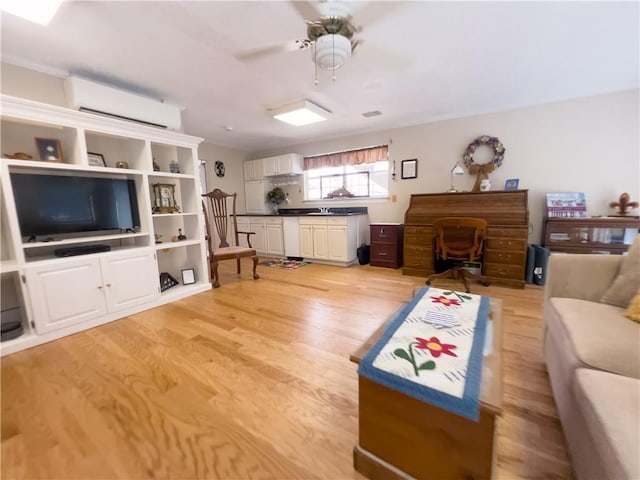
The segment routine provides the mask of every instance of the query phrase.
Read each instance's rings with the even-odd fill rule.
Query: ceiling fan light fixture
[[[317,38],[315,48],[315,62],[318,67],[329,70],[335,70],[343,66],[347,59],[351,57],[352,48],[351,41],[345,36],[338,34],[327,34]]]
[[[269,110],[269,114],[275,118],[286,123],[296,126],[302,126],[327,120],[330,116],[331,112],[313,103],[306,99]]]

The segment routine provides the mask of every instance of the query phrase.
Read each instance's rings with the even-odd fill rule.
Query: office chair
[[[430,285],[432,280],[447,276],[454,278],[461,279],[464,284],[466,293],[470,293],[468,279],[478,280],[485,286],[489,285],[488,279],[483,275],[473,273],[463,268],[463,262],[478,261],[484,253],[484,244],[487,233],[487,223],[484,219],[471,217],[444,217],[434,221],[435,253],[436,258],[443,260],[449,260],[454,262],[454,266],[442,272],[430,275],[426,280],[426,285]]]
[[[212,191],[201,196],[209,199],[212,216],[214,231],[212,230],[207,211],[203,200],[203,211],[207,233],[206,237],[208,248],[210,271],[214,289],[219,287],[218,263],[222,260],[236,259],[237,273],[241,273],[240,258],[249,257],[253,260],[253,279],[260,279],[256,271],[259,259],[255,250],[251,245],[250,236],[255,232],[239,232],[237,226],[236,203],[237,193],[228,194],[216,188]],[[227,240],[228,228],[231,219],[235,244],[231,246]],[[248,247],[239,246],[239,234],[246,234]],[[216,234],[220,241],[219,246],[214,248]],[[231,201],[231,208],[227,205]]]

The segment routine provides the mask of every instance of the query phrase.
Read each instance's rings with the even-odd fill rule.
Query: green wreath
[[[473,160],[473,154],[478,147],[482,145],[486,145],[494,150],[494,155],[490,163],[492,166],[491,171],[501,165],[504,158],[505,150],[503,145],[497,137],[493,137],[486,135],[477,138],[468,145],[463,155],[464,165],[469,169],[472,165],[476,165]]]

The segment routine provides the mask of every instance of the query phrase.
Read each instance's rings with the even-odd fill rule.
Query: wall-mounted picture
[[[417,178],[417,159],[411,159],[407,160],[403,160],[401,163],[401,179],[410,179]]]
[[[56,139],[35,138],[37,148],[38,160],[42,161],[62,163],[63,159],[61,144],[60,140]]]
[[[102,154],[96,153],[88,152],[88,162],[90,166],[105,167],[106,167],[106,163]]]
[[[519,179],[508,179],[505,181],[505,185],[504,189],[507,190],[517,190],[518,188],[519,183]]]
[[[185,269],[181,270],[182,276],[182,281],[183,285],[187,285],[194,284],[196,283],[195,276],[195,270],[192,268],[187,268],[189,269]]]

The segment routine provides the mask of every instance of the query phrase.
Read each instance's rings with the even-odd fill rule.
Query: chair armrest
[[[243,231],[237,231],[237,234],[246,234],[247,236],[247,241],[249,248],[253,248],[251,244],[250,237],[250,235],[255,235],[255,232]]]
[[[545,288],[545,301],[552,297],[561,297],[579,299],[598,302],[614,281],[618,273],[623,259],[623,255],[575,254],[552,253],[549,258],[547,280]]]

